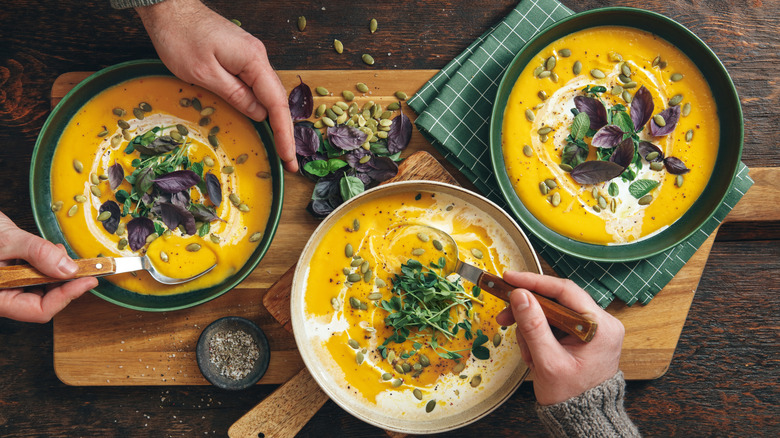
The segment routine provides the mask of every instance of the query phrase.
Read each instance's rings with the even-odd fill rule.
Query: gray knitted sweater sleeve
[[[122,9],[139,7],[152,5],[163,1],[165,0],[110,0],[111,6],[116,9]]]
[[[593,438],[608,437],[640,437],[639,431],[629,418],[625,410],[623,402],[625,389],[625,382],[622,371],[618,371],[612,378],[578,396],[557,404],[546,406],[536,404],[536,411],[540,419],[547,429],[551,436],[556,438],[583,437]]]

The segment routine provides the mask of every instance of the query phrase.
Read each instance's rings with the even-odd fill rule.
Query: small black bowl
[[[223,389],[232,390],[238,390],[245,389],[257,383],[267,370],[270,357],[270,351],[267,339],[264,333],[256,324],[249,320],[241,317],[230,316],[221,318],[211,323],[202,332],[197,343],[196,352],[197,362],[203,376],[213,385]],[[209,344],[214,335],[221,331],[243,331],[250,335],[258,347],[259,357],[255,362],[251,371],[243,379],[233,379],[221,374],[219,369],[210,359]]]

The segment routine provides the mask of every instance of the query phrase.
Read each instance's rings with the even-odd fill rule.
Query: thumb
[[[73,276],[77,270],[77,266],[64,250],[46,240],[13,226],[14,227],[2,227],[0,241],[0,260],[23,259],[29,263],[44,274],[53,277],[66,279]]]
[[[567,353],[554,336],[539,303],[528,290],[520,288],[512,292],[510,298],[512,313],[517,324],[518,335],[522,337],[535,363],[548,363],[564,357]]]

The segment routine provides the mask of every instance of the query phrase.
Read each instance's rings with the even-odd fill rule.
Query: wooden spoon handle
[[[15,265],[0,267],[0,289],[24,287],[50,283],[56,283],[79,278],[91,276],[101,276],[110,274],[115,272],[115,263],[113,258],[107,257],[98,257],[100,258],[78,259],[74,260],[78,267],[76,274],[71,278],[65,280],[48,276],[43,274],[31,265]]]
[[[534,293],[550,325],[576,337],[585,342],[591,341],[597,330],[597,323],[570,309],[558,303],[536,293]],[[481,275],[477,284],[481,289],[503,300],[508,301],[509,293],[516,288],[502,279],[502,278],[486,272]]]

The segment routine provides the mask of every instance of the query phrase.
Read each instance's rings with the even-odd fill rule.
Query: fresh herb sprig
[[[463,357],[462,352],[470,350],[449,350],[440,346],[438,336],[450,340],[457,336],[462,330],[466,340],[474,339],[471,350],[475,357],[482,359],[489,359],[489,350],[482,345],[487,341],[487,337],[478,329],[475,338],[472,329],[473,303],[480,291],[477,287],[472,294],[467,293],[459,279],[452,281],[440,274],[446,263],[445,258],[440,258],[438,263],[431,263],[430,267],[424,267],[419,261],[411,259],[401,267],[401,273],[394,276],[393,283],[393,297],[380,303],[380,307],[389,313],[385,320],[385,324],[393,329],[394,333],[386,339],[379,349],[384,358],[387,354],[387,346],[391,343],[402,343],[412,337],[423,337],[421,333],[426,333],[427,343],[441,357],[447,359],[459,359]]]

